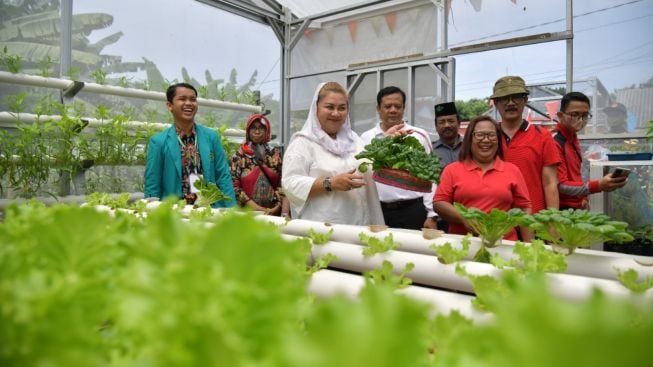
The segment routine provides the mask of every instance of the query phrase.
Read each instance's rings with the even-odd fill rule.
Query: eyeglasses
[[[498,137],[496,132],[473,132],[472,134],[475,139],[479,141],[483,141],[486,137],[489,141],[496,141]]]
[[[522,103],[526,101],[527,96],[523,94],[520,94],[516,95],[511,95],[500,97],[495,98],[495,102],[507,103],[511,100],[515,103],[520,104],[518,103]]]
[[[582,114],[575,112],[570,113],[562,112],[563,114],[568,116],[572,118],[572,119],[576,121],[580,120],[587,121],[592,118],[592,114],[590,113]]]
[[[267,130],[265,126],[261,125],[254,125],[256,126],[251,126],[250,129],[251,130],[263,131]]]

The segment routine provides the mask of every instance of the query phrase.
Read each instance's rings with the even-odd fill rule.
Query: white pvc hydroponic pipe
[[[491,314],[477,311],[471,304],[472,296],[428,288],[411,285],[403,289],[397,290],[396,292],[417,300],[423,301],[431,306],[431,314],[448,314],[455,310],[467,317],[476,321],[486,321],[492,318]],[[320,297],[331,297],[338,294],[342,294],[352,299],[356,299],[360,291],[364,287],[365,282],[362,276],[326,269],[322,269],[313,274],[309,284],[309,291]]]
[[[456,264],[442,264],[433,256],[396,251],[391,251],[367,257],[363,256],[361,246],[336,242],[330,242],[323,245],[313,246],[312,255],[314,259],[329,254],[334,255],[338,258],[330,262],[329,267],[362,273],[381,267],[384,260],[390,261],[393,265],[394,273],[399,274],[409,262],[414,264],[414,269],[406,275],[412,279],[413,283],[466,292],[473,294],[473,287],[469,280],[460,276],[455,272]],[[549,287],[552,293],[564,299],[571,300],[583,300],[589,297],[596,288],[609,296],[619,298],[631,297],[632,293],[616,281],[566,274],[548,273]],[[477,276],[484,275],[499,277],[503,271],[489,264],[467,261],[462,261],[458,263],[464,267],[469,274]],[[642,297],[653,298],[653,289],[649,289]]]
[[[13,84],[33,86],[64,90],[72,86],[75,82],[71,80],[23,74],[0,71],[0,82]],[[165,93],[161,92],[148,91],[139,89],[105,85],[83,82],[83,91],[92,93],[144,99],[164,102],[166,99]],[[263,112],[263,107],[259,106],[233,103],[202,98],[198,98],[197,101],[200,106],[205,106],[224,109],[258,113]]]
[[[358,226],[339,224],[331,225],[319,222],[297,219],[292,219],[282,229],[284,233],[308,237],[308,230],[311,229],[318,233],[326,233],[333,229],[331,240],[345,243],[362,244],[359,238],[360,233],[381,239],[392,233],[394,241],[400,244],[398,250],[419,254],[434,255],[435,251],[429,247],[433,245],[442,245],[448,242],[454,247],[460,249],[463,236],[446,234],[434,239],[425,239],[420,231],[397,229],[387,229],[376,232],[371,231],[369,226]],[[637,271],[641,280],[653,276],[653,266],[646,266],[647,263],[653,263],[653,259],[646,257],[579,249],[573,254],[566,257],[568,265],[567,273],[612,280],[616,280],[616,273],[615,268],[622,270],[633,269]],[[506,259],[518,259],[513,253],[513,241],[502,240],[504,244],[488,250],[492,253],[497,253]],[[466,259],[471,260],[473,256],[480,247],[480,239],[472,236],[469,254]],[[263,216],[260,218],[279,224],[283,224],[283,218]]]
[[[390,261],[393,265],[393,271],[397,274],[401,273],[408,263],[413,263],[414,269],[406,275],[415,283],[466,292],[472,294],[474,288],[469,280],[460,276],[455,272],[456,264],[441,264],[435,256],[411,253],[400,251],[391,251],[366,257],[362,253],[363,247],[358,245],[331,241],[323,245],[313,245],[311,255],[313,260],[328,254],[338,257],[330,263],[329,267],[361,273],[381,267],[384,260]],[[569,300],[583,300],[588,298],[597,288],[608,296],[618,298],[633,297],[632,293],[616,281],[567,274],[547,273],[550,291],[561,298]],[[494,277],[501,277],[501,270],[489,264],[467,261],[457,263],[464,267],[468,273],[475,276],[488,275]],[[281,225],[286,223],[284,218],[260,215],[259,219]],[[642,298],[653,299],[653,288],[642,294]],[[189,213],[193,210],[191,206],[187,206],[182,210]],[[158,203],[148,203],[148,207],[156,207]],[[293,238],[298,236],[285,234],[285,238]]]
[[[0,123],[5,124],[15,124],[16,122],[27,123],[51,121],[58,121],[62,119],[62,116],[56,115],[39,115],[27,113],[13,113],[4,111],[0,113]],[[122,125],[128,128],[135,129],[141,128],[142,129],[151,127],[158,130],[162,130],[171,126],[170,124],[164,123],[133,121],[125,121]],[[108,120],[100,120],[93,118],[82,118],[80,119],[88,123],[88,127],[100,127],[108,124]],[[225,136],[240,137],[245,137],[245,130],[239,129],[227,128],[224,133]]]

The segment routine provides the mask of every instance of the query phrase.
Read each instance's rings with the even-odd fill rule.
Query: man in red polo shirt
[[[528,100],[528,91],[522,78],[518,76],[505,76],[496,81],[491,98],[501,117],[500,125],[502,132],[501,142],[505,161],[515,164],[520,170],[528,187],[532,208],[532,214],[547,208],[559,208],[557,168],[561,161],[555,142],[549,132],[544,128],[530,124],[522,118],[523,112]]]
[[[560,111],[556,114],[559,120],[554,135],[560,155],[563,160],[558,169],[558,173],[561,209],[588,209],[588,202],[587,198],[589,194],[603,191],[608,192],[615,190],[624,186],[627,181],[627,176],[613,178],[611,172],[598,180],[583,181],[581,173],[582,156],[577,133],[583,129],[591,117],[590,110],[590,99],[581,92],[571,92],[564,95],[561,100]]]

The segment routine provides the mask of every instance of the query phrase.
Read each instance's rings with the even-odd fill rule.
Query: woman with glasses
[[[464,234],[471,232],[460,213],[456,210],[453,204],[457,202],[467,207],[474,207],[487,212],[494,208],[507,211],[513,208],[519,208],[530,214],[531,209],[531,203],[527,187],[519,170],[516,166],[502,160],[503,154],[499,139],[501,131],[495,120],[488,116],[480,116],[471,120],[465,134],[462,145],[459,160],[447,166],[444,170],[434,198],[434,208],[449,224],[449,233],[458,234]],[[532,233],[524,228],[520,228],[521,239],[527,241],[533,240]],[[503,238],[511,240],[517,240],[517,234],[514,229]]]
[[[234,188],[237,200],[241,206],[264,212],[265,214],[279,216],[289,216],[288,202],[283,193],[281,186],[282,156],[281,149],[277,147],[271,147],[269,143],[271,135],[271,128],[269,120],[262,114],[254,114],[249,117],[246,126],[246,140],[232,157],[230,165]]]

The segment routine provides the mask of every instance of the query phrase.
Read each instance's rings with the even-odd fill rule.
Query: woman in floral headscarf
[[[246,126],[246,140],[231,159],[231,170],[234,188],[237,200],[241,206],[265,212],[266,214],[288,216],[289,212],[288,202],[280,186],[281,181],[282,157],[280,148],[271,147],[268,143],[271,135],[271,126],[267,118],[261,114],[254,114],[249,117]]]

